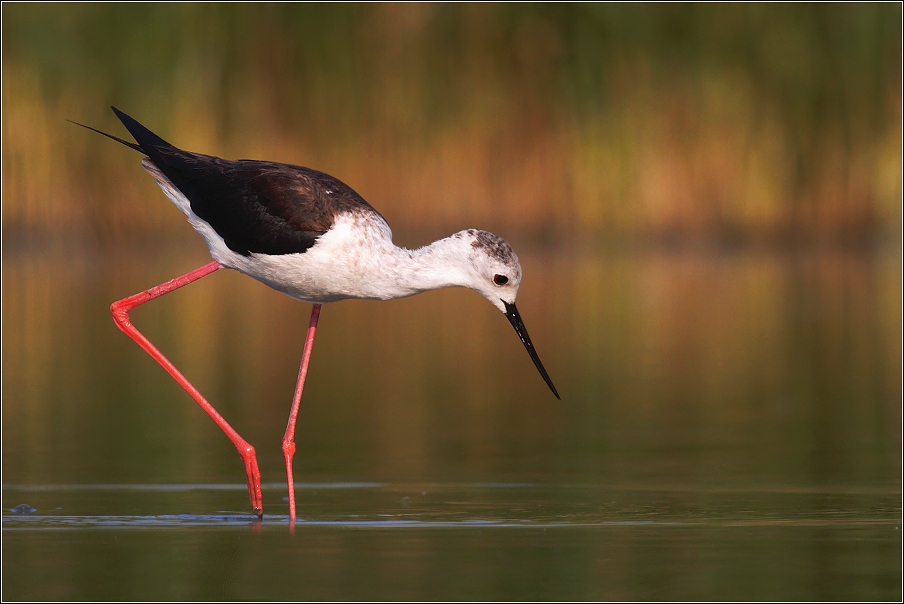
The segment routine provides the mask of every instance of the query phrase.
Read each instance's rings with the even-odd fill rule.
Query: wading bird
[[[255,451],[156,347],[130,323],[129,312],[134,308],[223,268],[234,269],[296,299],[314,304],[312,311],[287,428],[282,442],[287,474],[290,520],[297,518],[292,463],[295,451],[295,425],[322,303],[352,298],[385,300],[405,297],[443,287],[469,287],[484,296],[508,318],[548,387],[559,397],[533,346],[515,304],[522,273],[518,258],[506,241],[484,230],[467,229],[413,251],[393,245],[390,228],[382,216],[351,188],[333,176],[308,168],[266,161],[248,160],[232,161],[182,150],[168,143],[113,106],[113,110],[136,142],[132,143],[89,126],[79,125],[119,142],[145,155],[142,165],[208,244],[213,261],[180,277],[113,303],[110,309],[118,327],[155,359],[201,406],[232,441],[244,462],[252,511],[260,518],[263,514],[260,476]]]

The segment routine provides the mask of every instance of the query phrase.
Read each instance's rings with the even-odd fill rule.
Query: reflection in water
[[[522,255],[526,277],[519,300],[540,353],[549,358],[550,373],[562,382],[563,402],[552,401],[502,316],[465,290],[446,290],[388,303],[353,301],[327,305],[299,427],[298,473],[303,480],[392,481],[602,480],[619,482],[646,479],[712,484],[881,482],[894,479],[900,470],[900,261],[893,250],[886,254],[748,254]],[[240,469],[228,442],[165,374],[111,327],[108,303],[202,263],[204,259],[120,250],[108,264],[83,252],[70,258],[39,254],[5,255],[3,269],[4,480],[7,484],[148,483],[232,483]],[[134,320],[258,450],[265,481],[282,480],[279,438],[285,421],[304,335],[306,307],[235,273],[225,271],[136,311]]]
[[[350,301],[325,306],[298,432],[299,529],[287,535],[280,439],[289,406],[307,318],[306,307],[233,272],[220,273],[136,311],[134,320],[257,448],[266,485],[263,531],[247,531],[247,497],[236,452],[199,408],[111,323],[108,303],[206,262],[198,241],[190,254],[117,248],[101,254],[5,253],[3,260],[3,509],[26,502],[39,510],[33,516],[4,515],[4,597],[9,598],[278,598],[719,599],[743,594],[752,599],[900,598],[900,532],[900,257],[897,250],[871,253],[521,253],[526,277],[518,303],[564,399],[553,401],[502,316],[468,291],[446,290],[388,303]],[[53,526],[79,530],[35,531]]]

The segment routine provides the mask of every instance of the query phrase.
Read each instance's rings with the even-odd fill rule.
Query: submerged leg
[[[152,343],[131,324],[128,314],[131,309],[197,280],[219,269],[219,262],[213,261],[193,271],[145,291],[115,302],[111,306],[111,312],[118,327],[130,337],[164,368],[194,399],[224,432],[236,447],[244,462],[252,510],[255,515],[262,517],[262,500],[260,476],[254,448],[239,435],[200,393]]]
[[[290,522],[295,522],[296,518],[295,492],[292,465],[293,458],[296,448],[294,437],[295,437],[296,421],[310,357],[322,304],[314,304],[311,315],[302,357],[298,378],[286,431],[282,443],[282,447],[286,465],[289,502]]]

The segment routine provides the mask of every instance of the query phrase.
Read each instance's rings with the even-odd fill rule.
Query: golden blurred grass
[[[70,237],[103,242],[187,232],[182,217],[162,197],[130,151],[65,122],[68,118],[123,135],[108,106],[114,103],[178,146],[219,156],[264,158],[310,166],[338,176],[378,207],[409,246],[454,229],[477,226],[541,241],[701,241],[721,244],[822,242],[862,244],[901,235],[901,7],[897,5],[702,6],[464,5],[3,5],[3,233],[5,240]]]

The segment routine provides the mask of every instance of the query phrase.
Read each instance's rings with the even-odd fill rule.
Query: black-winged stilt
[[[232,161],[181,150],[157,136],[114,106],[113,110],[137,142],[133,143],[84,125],[145,155],[142,165],[208,244],[213,261],[180,277],[113,303],[110,309],[118,327],[150,354],[201,406],[232,441],[244,461],[252,511],[261,518],[263,513],[260,476],[255,451],[156,347],[131,324],[128,313],[133,308],[225,267],[238,270],[289,296],[313,304],[295,392],[282,447],[286,465],[291,522],[297,517],[292,466],[296,420],[322,303],[351,298],[388,300],[446,287],[469,287],[482,295],[507,316],[549,389],[559,397],[533,346],[515,304],[522,274],[519,261],[506,241],[486,231],[468,229],[414,251],[393,245],[390,229],[383,217],[352,189],[332,176],[308,168],[272,162],[251,160]]]

